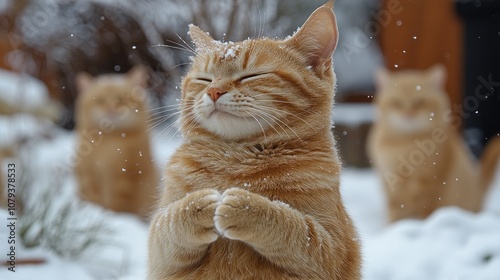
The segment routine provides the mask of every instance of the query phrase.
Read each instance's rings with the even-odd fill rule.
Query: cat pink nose
[[[213,101],[216,102],[222,95],[227,93],[228,92],[223,89],[218,87],[212,87],[208,89],[208,94]]]

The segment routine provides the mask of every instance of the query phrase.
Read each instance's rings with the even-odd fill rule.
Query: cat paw
[[[179,221],[191,228],[193,236],[197,241],[204,243],[210,243],[216,240],[219,236],[215,228],[213,219],[217,205],[219,204],[221,197],[220,193],[216,190],[212,189],[207,189],[195,192],[188,195],[180,210],[182,214]]]
[[[246,241],[256,230],[254,224],[259,224],[264,217],[264,210],[266,198],[252,193],[242,189],[234,188],[225,191],[222,195],[219,203],[215,211],[214,224],[217,231],[221,236],[231,239]]]

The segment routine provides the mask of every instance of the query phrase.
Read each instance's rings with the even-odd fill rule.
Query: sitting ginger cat
[[[425,218],[439,207],[455,205],[471,211],[479,211],[493,176],[496,163],[500,154],[500,137],[492,139],[484,151],[480,167],[475,163],[453,124],[449,100],[444,91],[445,71],[442,66],[436,66],[426,71],[403,71],[392,74],[384,70],[379,71],[376,76],[377,86],[376,105],[378,109],[378,118],[370,133],[368,143],[368,152],[376,169],[383,180],[388,206],[390,221],[408,218]]]
[[[344,208],[339,190],[340,163],[331,131],[331,114],[336,79],[333,72],[332,55],[337,44],[338,33],[331,2],[317,9],[295,35],[286,40],[250,39],[238,43],[216,41],[200,29],[191,24],[189,33],[197,48],[190,70],[183,80],[180,124],[185,140],[167,165],[162,185],[164,190],[158,210],[152,219],[149,239],[148,280],[185,279],[202,280],[233,280],[328,279],[349,280],[360,279],[360,253],[355,228]]]
[[[76,166],[76,173],[81,198],[116,211],[122,211],[134,213],[146,219],[157,199],[157,190],[158,178],[156,168],[152,160],[149,136],[147,132],[145,94],[143,88],[147,78],[146,68],[136,65],[129,73],[121,75],[105,75],[94,78],[85,73],[79,73],[76,78],[79,94],[76,104],[76,129],[78,138]]]

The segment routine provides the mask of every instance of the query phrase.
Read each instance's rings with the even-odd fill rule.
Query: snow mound
[[[17,74],[6,70],[0,69],[0,101],[8,104],[18,106],[24,109],[27,109],[39,107],[45,104],[48,100],[48,91],[45,85],[40,81],[28,75]]]
[[[24,139],[28,139],[36,137],[50,129],[49,124],[40,122],[37,118],[27,114],[20,114],[10,117],[6,117],[0,116],[0,135],[3,135],[0,139],[0,147],[7,147],[13,145],[20,140]]]
[[[365,244],[365,257],[366,261],[365,274],[371,276],[365,279],[396,280],[436,279],[463,280],[469,279],[488,280],[498,280],[500,275],[500,216],[489,212],[474,214],[458,208],[451,207],[438,210],[428,219],[423,221],[407,220],[399,222],[389,227],[382,235],[376,236]],[[396,263],[398,268],[394,270]]]
[[[11,146],[23,139],[32,139],[38,136],[48,133],[53,128],[53,124],[46,120],[36,117],[31,113],[52,107],[48,92],[47,87],[39,80],[28,75],[16,73],[0,69],[0,105],[8,108],[12,108],[19,113],[11,115],[0,115],[0,135],[3,135],[0,139],[0,147],[6,146]]]

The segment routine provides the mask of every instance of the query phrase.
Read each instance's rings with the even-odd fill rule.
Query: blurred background
[[[147,89],[151,108],[159,108],[176,103],[180,95],[180,79],[189,66],[189,53],[188,23],[194,23],[217,39],[235,41],[262,36],[283,38],[297,29],[314,9],[324,4],[324,0],[122,0],[0,0],[0,161],[19,154],[26,158],[36,158],[34,167],[22,162],[25,175],[56,159],[67,162],[66,157],[72,152],[76,90],[75,75],[83,70],[94,76],[109,73],[127,73],[136,63],[147,66],[150,77]],[[333,130],[337,138],[342,159],[348,167],[363,168],[371,167],[365,152],[366,137],[375,115],[374,109],[371,104],[375,94],[374,73],[381,66],[393,71],[408,69],[426,69],[438,63],[445,65],[448,74],[446,89],[452,104],[454,114],[462,120],[461,127],[464,137],[474,155],[479,156],[488,139],[500,132],[500,0],[336,0],[335,9],[341,38],[333,58],[338,81]],[[44,184],[65,185],[59,180],[71,180],[71,163],[55,164],[56,170]],[[160,169],[170,151],[157,147],[156,160]],[[156,129],[160,131],[176,120],[165,111],[165,122]],[[40,178],[24,176],[27,185],[36,185]],[[34,247],[36,238],[28,236],[24,238]],[[171,145],[162,138],[154,146]],[[44,261],[35,254],[31,261]],[[54,244],[55,252],[62,250]]]
[[[76,73],[83,70],[93,75],[107,73],[125,73],[135,64],[146,64],[150,70],[149,89],[154,107],[174,103],[179,94],[179,81],[188,66],[189,53],[186,49],[187,35],[187,24],[192,23],[201,26],[216,38],[235,41],[250,37],[264,36],[284,38],[303,23],[312,10],[322,4],[322,0],[301,1],[267,0],[240,1],[236,0],[205,1],[149,0],[140,2],[105,0],[65,1],[46,0],[0,0],[0,67],[5,75],[16,74],[36,79],[45,87],[48,97],[60,103],[63,109],[59,118],[55,120],[58,126],[68,129],[74,128],[74,102],[77,95],[74,79]],[[336,130],[342,144],[349,151],[343,156],[347,164],[368,167],[362,148],[367,124],[374,116],[370,104],[374,94],[373,72],[381,66],[393,71],[408,69],[426,69],[438,63],[445,64],[448,74],[446,89],[453,104],[461,105],[466,98],[476,92],[498,96],[500,73],[498,1],[441,0],[436,2],[395,0],[353,0],[336,2],[335,9],[341,36],[334,60],[338,81],[337,103],[340,110],[336,115],[338,125]],[[486,139],[499,132],[498,97],[479,101],[471,100],[461,109],[454,107],[457,114],[463,119],[466,138],[476,156],[480,154]],[[362,105],[344,111],[340,107],[345,103]],[[18,96],[23,96],[23,87],[12,87]],[[2,94],[0,99],[3,104],[11,101]]]

